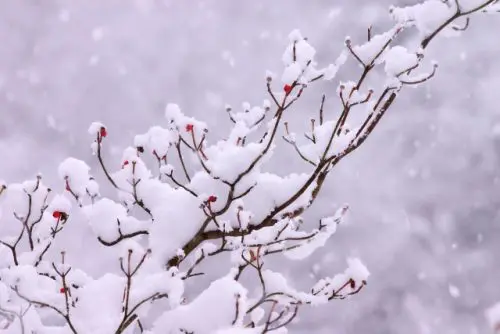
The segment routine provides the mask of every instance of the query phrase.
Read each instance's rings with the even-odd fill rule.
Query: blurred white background
[[[149,126],[162,123],[166,102],[177,102],[185,112],[207,122],[214,137],[223,137],[229,124],[223,108],[226,102],[239,107],[244,100],[258,105],[266,97],[264,76],[267,69],[279,71],[288,33],[298,27],[317,49],[319,62],[325,65],[335,60],[347,34],[355,41],[365,38],[367,27],[373,23],[375,31],[381,31],[391,23],[388,14],[389,0],[278,0],[270,1],[196,0],[190,1],[124,0],[2,0],[0,4],[0,178],[14,183],[41,172],[56,185],[58,164],[68,155],[89,161],[95,170],[87,129],[91,121],[100,120],[109,126],[110,140],[116,148],[109,153],[119,158],[122,149],[131,143],[134,134],[145,132]],[[315,268],[303,262],[282,265],[297,287],[308,287],[316,276],[330,275],[343,270],[345,256],[360,256],[372,272],[368,288],[354,298],[302,312],[294,329],[296,333],[445,334],[488,333],[483,311],[500,297],[500,190],[500,113],[498,99],[500,83],[500,17],[478,15],[472,19],[470,27],[460,38],[435,39],[427,57],[440,61],[439,74],[428,84],[404,92],[365,145],[337,166],[320,199],[306,217],[315,221],[338,203],[348,202],[351,207],[349,223],[342,227],[317,258],[322,265]],[[315,85],[290,116],[291,127],[299,130],[316,111],[321,93],[335,95],[336,81]],[[285,145],[268,168],[281,173],[304,171],[307,166]],[[360,69],[348,65],[340,75],[344,78],[354,78]],[[325,115],[338,113],[338,105],[332,100]],[[397,5],[410,4],[417,1],[402,0]]]

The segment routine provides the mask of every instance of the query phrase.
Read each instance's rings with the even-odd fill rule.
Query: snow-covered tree
[[[291,286],[283,274],[271,269],[269,258],[281,256],[296,260],[307,259],[333,235],[348,211],[347,205],[332,209],[331,215],[313,224],[301,218],[319,196],[328,176],[339,162],[363,144],[405,88],[419,86],[435,76],[437,65],[424,59],[426,49],[438,35],[458,35],[466,29],[473,14],[486,14],[500,11],[499,0],[429,0],[420,4],[403,8],[391,7],[390,13],[395,22],[389,30],[378,34],[370,27],[365,41],[345,40],[345,49],[332,64],[321,66],[314,59],[316,51],[299,31],[293,31],[282,58],[284,67],[279,78],[267,71],[262,91],[266,99],[256,107],[244,102],[241,108],[225,107],[233,126],[224,139],[214,142],[205,123],[185,115],[176,104],[167,104],[165,123],[135,137],[132,146],[125,149],[117,171],[107,160],[105,152],[117,129],[97,122],[90,125],[91,147],[103,173],[91,175],[89,166],[81,160],[69,158],[62,162],[58,170],[61,182],[52,189],[45,185],[41,176],[20,184],[0,184],[0,333],[261,333],[285,333],[301,308],[350,297],[366,288],[369,272],[358,258],[349,258],[344,272],[319,280],[304,292]],[[335,93],[322,95],[314,115],[304,115],[310,130],[299,137],[285,120],[300,98],[320,80],[333,81],[346,60],[357,62],[361,67],[356,77],[338,84]],[[281,145],[290,145],[310,169],[308,173],[281,176],[265,171],[265,164]],[[420,37],[420,44],[402,46],[400,36],[417,32]],[[202,292],[194,293],[193,282],[200,276],[207,276]],[[112,198],[102,196],[96,178],[104,180]],[[326,110],[326,99],[338,101],[338,108]],[[212,268],[217,258],[226,272],[220,273]],[[375,77],[376,87],[366,87],[369,77]]]

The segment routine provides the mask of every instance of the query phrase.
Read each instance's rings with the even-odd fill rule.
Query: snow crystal
[[[104,33],[103,28],[99,27],[97,27],[92,30],[92,39],[97,42],[98,41],[102,40]]]
[[[68,10],[64,9],[62,9],[59,13],[58,18],[63,22],[68,22],[70,18],[70,12]]]
[[[456,298],[460,297],[460,290],[455,286],[450,284],[448,287],[448,288],[450,295],[454,298]]]
[[[47,114],[46,121],[47,125],[49,128],[57,130],[58,128],[56,121],[54,117],[54,116],[49,114],[48,116]]]

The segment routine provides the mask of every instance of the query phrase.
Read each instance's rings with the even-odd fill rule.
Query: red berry
[[[186,131],[189,132],[193,131],[193,124],[187,124],[186,127]]]
[[[208,202],[215,202],[217,201],[217,197],[213,195],[212,195],[208,197]]]
[[[101,137],[105,137],[107,136],[107,132],[105,127],[101,127],[100,130],[100,135]]]
[[[57,219],[59,219],[61,216],[62,215],[60,211],[54,211],[53,213],[53,217]]]
[[[292,86],[287,84],[284,86],[284,90],[286,94],[290,94],[290,93],[292,90]]]
[[[251,258],[250,257],[250,262],[254,262],[257,258],[253,250],[250,250],[250,254]]]
[[[123,168],[129,164],[129,161],[127,160],[125,160],[122,165],[122,169]]]
[[[67,290],[63,287],[61,288],[60,289],[60,293],[65,293],[66,291]]]

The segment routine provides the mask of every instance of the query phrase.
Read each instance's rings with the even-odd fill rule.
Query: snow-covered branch
[[[389,9],[395,23],[389,30],[378,34],[370,27],[365,41],[345,40],[345,49],[327,66],[321,68],[315,60],[315,50],[297,29],[291,33],[284,54],[280,82],[273,73],[267,72],[262,86],[263,100],[259,106],[243,102],[241,108],[226,106],[225,111],[232,124],[224,139],[213,142],[207,124],[188,116],[176,104],[167,104],[165,112],[166,122],[136,136],[119,161],[110,161],[106,156],[108,143],[113,140],[113,126],[95,122],[88,129],[93,141],[91,146],[101,170],[93,176],[86,162],[71,157],[61,163],[58,172],[61,182],[50,189],[44,185],[41,176],[21,184],[0,184],[0,333],[56,332],[61,333],[237,333],[284,333],[302,308],[347,298],[366,289],[369,272],[358,258],[349,258],[344,272],[321,279],[308,291],[299,291],[291,286],[284,275],[270,268],[268,258],[275,256],[304,261],[325,245],[346,217],[348,205],[332,208],[331,215],[316,222],[305,221],[303,215],[319,197],[329,175],[336,165],[365,142],[406,87],[424,84],[438,73],[436,63],[425,60],[426,49],[437,36],[461,34],[471,23],[472,15],[500,11],[498,0],[443,1],[429,0],[414,6]],[[318,80],[332,81],[347,60],[356,63],[361,69],[357,76],[340,80],[333,94],[322,96],[313,115],[304,116],[307,132],[298,137],[287,117]],[[264,171],[274,152],[286,143],[311,170],[305,173],[282,176]],[[396,44],[399,34],[415,28],[421,36],[411,48]],[[207,287],[199,295],[192,297],[184,292],[194,281]],[[116,196],[104,197],[100,192],[99,177]],[[372,87],[365,87],[373,75],[379,78],[382,72],[386,78]],[[334,110],[327,110],[327,99],[335,102]],[[214,267],[215,259],[225,258],[219,268]],[[209,283],[203,277],[220,277]]]

